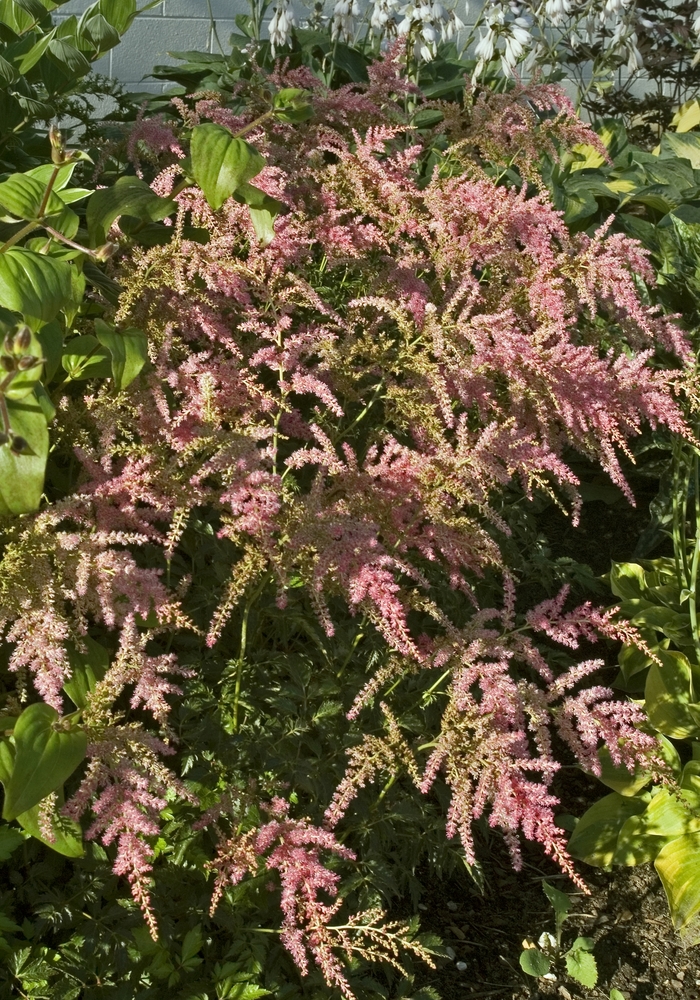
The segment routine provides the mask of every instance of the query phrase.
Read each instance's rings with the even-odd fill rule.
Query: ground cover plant
[[[0,605],[4,630],[1,848],[13,866],[15,892],[3,895],[6,988],[34,996],[215,996],[416,995],[414,962],[440,951],[412,922],[382,913],[392,896],[419,891],[416,866],[467,863],[477,875],[479,844],[489,826],[502,830],[516,867],[521,835],[536,841],[577,881],[550,784],[563,759],[600,772],[603,745],[617,766],[634,770],[641,759],[661,776],[664,762],[638,708],[596,681],[600,663],[575,650],[599,635],[636,642],[635,628],[589,605],[566,606],[566,592],[531,607],[518,600],[517,565],[504,558],[518,507],[546,494],[577,517],[579,484],[570,456],[583,455],[629,494],[620,456],[646,425],[692,437],[677,397],[692,355],[682,331],[647,302],[655,276],[639,244],[608,228],[572,233],[544,192],[540,160],[570,146],[606,150],[556,91],[543,87],[426,109],[393,55],[368,67],[369,85],[328,89],[303,68],[243,72],[229,90],[177,97],[159,117],[140,116],[123,151],[105,149],[101,189],[80,192],[87,206],[71,236],[54,227],[51,200],[61,168],[79,158],[53,133],[54,164],[38,176],[39,210],[19,211],[3,252],[39,256],[36,235],[71,277],[49,314],[34,310],[24,269],[4,293],[5,500]],[[95,257],[110,272],[78,298],[67,288]],[[17,432],[28,410],[42,431],[41,445]],[[24,174],[0,181],[0,194],[30,190]],[[385,966],[382,977],[369,977],[367,962]]]

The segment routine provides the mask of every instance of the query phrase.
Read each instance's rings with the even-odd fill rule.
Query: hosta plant
[[[606,228],[573,235],[536,181],[540,157],[566,143],[601,144],[561,95],[544,86],[447,110],[439,137],[410,125],[403,98],[421,99],[389,59],[370,68],[370,85],[329,91],[299,69],[241,86],[227,105],[210,93],[175,99],[169,114],[138,121],[129,144],[134,172],[89,202],[132,185],[164,210],[138,217],[119,202],[95,224],[95,233],[117,248],[109,267],[122,292],[113,308],[79,315],[78,338],[112,337],[110,368],[97,369],[97,348],[79,355],[83,383],[43,369],[22,327],[5,353],[25,381],[38,375],[57,409],[46,498],[38,512],[4,519],[0,606],[6,656],[1,774],[5,821],[81,864],[85,846],[128,882],[148,927],[132,931],[140,962],[129,975],[142,986],[163,980],[206,991],[206,973],[220,928],[234,928],[235,975],[250,934],[276,932],[302,974],[317,968],[329,986],[357,996],[357,957],[404,969],[411,955],[431,959],[412,922],[389,920],[378,905],[390,863],[362,854],[392,808],[421,861],[421,833],[443,809],[447,833],[473,867],[483,826],[501,829],[517,868],[521,835],[536,841],[580,884],[555,815],[556,740],[588,770],[599,771],[601,746],[619,768],[663,767],[654,738],[640,730],[640,709],[597,682],[601,662],[574,653],[601,635],[636,642],[636,630],[587,604],[568,609],[566,591],[530,609],[516,605],[517,585],[500,552],[509,529],[496,504],[504,488],[518,488],[522,504],[543,490],[577,517],[579,482],[567,459],[578,451],[629,494],[619,457],[647,424],[690,436],[674,393],[690,355],[683,333],[642,299],[654,275],[639,244]],[[185,918],[164,897],[159,930],[159,877],[176,892],[192,887]],[[127,945],[101,927],[91,929],[117,964]],[[148,357],[136,366],[127,346],[134,330],[146,336]],[[85,936],[65,952],[92,962]],[[518,168],[533,184],[504,185]],[[59,929],[48,944],[63,962]]]

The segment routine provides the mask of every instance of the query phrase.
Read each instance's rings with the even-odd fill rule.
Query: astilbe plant
[[[268,246],[259,244],[246,206],[230,199],[214,213],[198,188],[181,183],[189,130],[200,121],[216,121],[237,133],[257,118],[260,108],[242,92],[233,111],[208,96],[177,104],[170,119],[140,123],[131,149],[145,162],[160,158],[153,188],[179,205],[170,244],[135,250],[115,225],[110,236],[124,247],[114,272],[124,289],[115,321],[142,327],[149,335],[151,367],[119,394],[104,386],[60,399],[61,441],[82,465],[81,483],[71,495],[8,528],[0,581],[0,617],[15,670],[57,709],[71,668],[66,642],[79,649],[87,633],[109,636],[117,654],[84,709],[90,760],[83,781],[64,807],[71,818],[92,814],[87,836],[118,845],[114,871],[127,876],[155,932],[149,900],[150,849],[167,797],[194,798],[161,760],[176,747],[168,712],[188,676],[171,653],[152,654],[150,645],[178,630],[194,630],[245,660],[248,612],[260,594],[274,588],[282,614],[291,588],[304,587],[328,636],[343,616],[358,616],[381,637],[387,656],[349,711],[358,735],[347,774],[328,809],[324,826],[289,817],[286,803],[272,802],[269,822],[244,832],[221,830],[213,900],[261,864],[280,873],[284,941],[303,973],[309,950],[329,981],[352,995],[333,948],[396,962],[396,940],[408,935],[365,914],[335,927],[337,876],[323,865],[321,852],[352,858],[332,833],[359,788],[380,773],[405,768],[424,794],[443,774],[452,794],[446,833],[461,836],[468,859],[475,858],[471,823],[484,812],[503,832],[518,864],[518,832],[540,843],[575,878],[555,816],[553,730],[585,768],[596,771],[599,746],[628,767],[655,745],[637,727],[639,712],[599,685],[587,686],[600,664],[589,659],[562,672],[549,665],[535,634],[572,646],[597,634],[618,637],[611,619],[586,606],[566,615],[562,598],[516,622],[514,587],[500,556],[499,540],[509,529],[491,505],[495,492],[515,480],[528,498],[543,489],[578,513],[577,477],[564,457],[569,447],[598,463],[631,498],[618,458],[645,423],[686,433],[668,372],[653,362],[657,347],[684,360],[688,351],[680,330],[643,304],[638,283],[654,275],[635,241],[601,232],[571,236],[545,195],[499,185],[490,175],[479,135],[492,151],[499,143],[483,98],[475,119],[453,123],[455,145],[425,177],[426,149],[400,110],[408,88],[389,60],[373,68],[370,87],[312,92],[313,117],[302,125],[267,120],[246,135],[267,158],[256,185],[285,205]],[[198,624],[185,575],[172,572],[187,523],[207,512],[231,571],[208,625]],[[445,709],[428,758],[420,765],[392,713],[387,688],[420,671],[446,678]],[[546,118],[541,142],[595,140],[564,103],[555,129]],[[553,92],[517,90],[511,116],[499,96],[494,121],[534,116],[533,106],[552,106]],[[504,609],[479,608],[479,579],[493,571],[506,574]],[[363,713],[377,695],[386,699],[387,737],[362,736]],[[310,77],[278,71],[271,85],[313,85]],[[207,243],[190,240],[185,225],[207,230]],[[510,146],[507,165],[517,167],[519,152]]]

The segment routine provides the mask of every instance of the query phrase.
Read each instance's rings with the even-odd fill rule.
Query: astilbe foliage
[[[31,676],[39,695],[59,709],[70,664],[64,649],[97,628],[117,654],[85,711],[90,760],[84,779],[64,809],[71,818],[92,813],[88,835],[117,845],[116,872],[127,876],[154,929],[148,894],[150,847],[167,796],[193,797],[159,758],[175,749],[167,717],[182,669],[159,641],[176,629],[199,630],[185,575],[170,577],[188,521],[206,511],[231,567],[206,631],[208,645],[239,649],[230,618],[243,605],[242,658],[248,609],[262,590],[274,587],[283,610],[291,587],[304,586],[328,636],[341,615],[359,616],[382,637],[388,658],[357,699],[349,715],[359,729],[366,704],[407,673],[441,671],[450,678],[441,727],[428,760],[418,765],[387,705],[389,736],[360,739],[322,827],[291,818],[278,802],[268,823],[242,834],[221,834],[213,898],[263,863],[281,875],[284,942],[304,972],[309,950],[330,981],[351,994],[333,947],[394,961],[394,935],[361,916],[333,930],[338,877],[321,862],[321,851],[350,860],[331,831],[360,787],[383,771],[404,765],[424,793],[443,773],[453,795],[446,826],[473,858],[472,821],[485,812],[504,831],[517,864],[517,833],[538,840],[574,876],[554,818],[552,729],[582,765],[595,771],[599,745],[608,745],[614,761],[630,765],[651,743],[636,729],[637,711],[598,685],[570,693],[598,669],[589,660],[559,675],[514,620],[512,581],[507,577],[505,611],[479,609],[478,582],[488,570],[504,571],[498,540],[509,529],[492,507],[493,493],[515,480],[528,498],[542,488],[578,512],[577,477],[564,458],[569,447],[597,462],[630,497],[618,456],[646,422],[686,433],[668,372],[653,363],[658,346],[684,360],[688,348],[676,326],[641,303],[637,281],[654,277],[638,244],[622,236],[571,234],[544,195],[498,185],[485,167],[485,152],[467,157],[469,119],[445,128],[456,144],[426,178],[426,149],[400,112],[406,90],[390,60],[372,69],[370,86],[329,93],[314,85],[314,118],[302,125],[268,121],[247,134],[268,162],[255,184],[285,204],[269,246],[258,244],[247,207],[232,199],[214,213],[198,189],[179,184],[189,127],[207,119],[239,131],[257,118],[256,94],[232,111],[210,98],[178,103],[169,122],[140,123],[131,149],[137,162],[159,161],[152,188],[178,202],[173,240],[165,246],[135,249],[115,226],[110,236],[124,246],[114,272],[124,289],[115,319],[148,331],[151,366],[126,390],[66,395],[64,448],[71,447],[83,471],[76,492],[8,530],[0,583],[0,622],[12,647],[10,669]],[[596,632],[615,635],[610,620],[588,608],[566,617],[559,604],[532,611],[528,626],[570,646]],[[552,106],[552,91],[517,91],[510,116],[500,96],[492,118],[506,128],[525,108]],[[566,106],[541,140],[591,137]],[[482,99],[476,122],[490,150],[499,149],[497,130]],[[272,84],[311,85],[311,79],[279,70]],[[207,229],[208,243],[189,241],[185,224]],[[501,136],[511,167],[520,154]]]

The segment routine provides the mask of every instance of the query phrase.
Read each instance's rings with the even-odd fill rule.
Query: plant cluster
[[[564,759],[592,772],[670,781],[668,755],[637,704],[615,696],[584,649],[602,635],[654,660],[653,638],[633,616],[568,602],[568,588],[538,603],[521,598],[529,582],[511,556],[518,508],[548,499],[577,519],[581,501],[576,455],[604,473],[631,500],[624,464],[645,427],[694,447],[692,424],[679,399],[692,384],[692,344],[664,312],[671,271],[656,290],[651,254],[622,230],[645,236],[645,214],[666,203],[646,191],[656,169],[691,202],[696,178],[679,155],[683,132],[664,138],[659,156],[638,153],[611,130],[600,139],[550,85],[467,95],[464,105],[427,100],[405,76],[401,43],[372,63],[341,40],[342,24],[330,49],[308,36],[305,54],[273,67],[259,40],[261,17],[247,27],[252,48],[170,69],[186,87],[141,112],[121,146],[112,134],[89,181],[87,153],[69,147],[55,129],[43,138],[46,163],[13,161],[1,179],[0,353],[0,626],[3,638],[0,777],[4,789],[0,857],[17,863],[0,917],[6,988],[39,997],[149,997],[177,987],[186,997],[253,999],[262,996],[433,996],[414,985],[414,959],[430,962],[438,947],[413,921],[386,913],[391,896],[418,891],[418,864],[479,866],[479,846],[491,826],[502,831],[517,869],[521,836],[538,842],[579,885],[551,784]],[[45,83],[59,34],[44,21],[22,28]],[[72,29],[77,48],[92,21],[125,27],[136,8],[100,2]],[[366,975],[367,962],[384,965],[384,985]],[[574,197],[599,172],[591,199]],[[310,985],[296,986],[290,959]],[[619,211],[605,222],[606,198]]]

